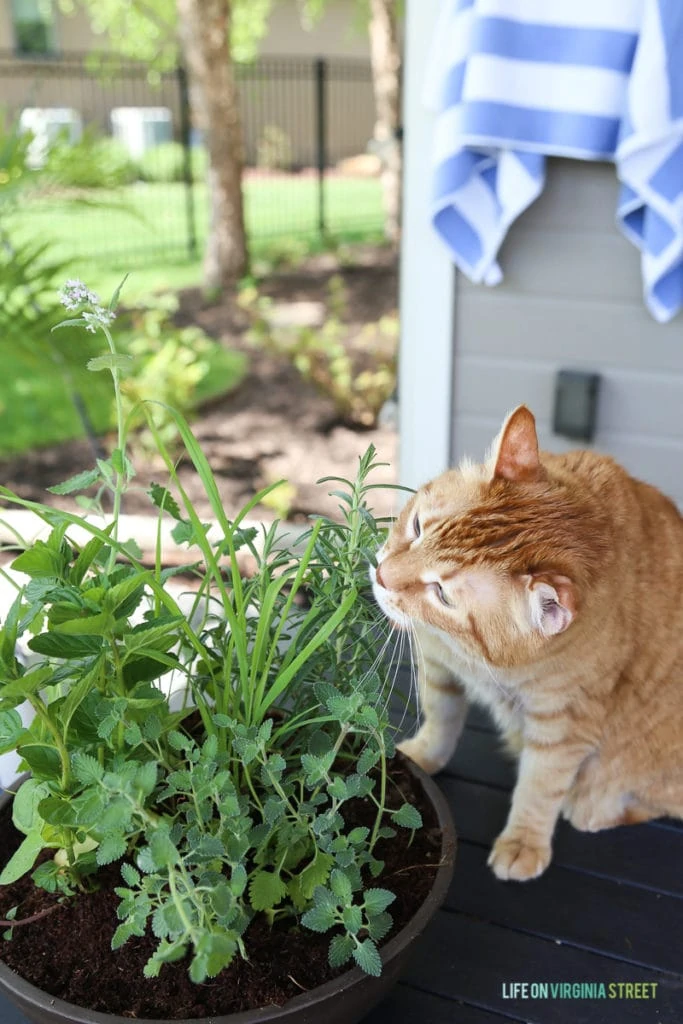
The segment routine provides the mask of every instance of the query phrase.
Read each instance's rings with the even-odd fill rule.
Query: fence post
[[[327,82],[327,60],[319,57],[315,62],[315,102],[316,124],[316,158],[318,178],[318,228],[320,235],[324,238],[327,230],[324,186],[325,182],[325,172],[327,165],[327,121],[326,104]]]
[[[185,204],[188,250],[189,258],[195,259],[198,253],[195,214],[194,191],[191,146],[191,126],[189,96],[187,73],[183,65],[179,64],[177,68],[177,75],[180,105],[180,120],[181,140],[183,148],[183,177],[185,188]]]

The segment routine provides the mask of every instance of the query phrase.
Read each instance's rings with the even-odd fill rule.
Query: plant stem
[[[55,724],[51,719],[46,707],[41,699],[35,694],[30,694],[26,697],[36,713],[52,736],[54,740],[56,748],[59,754],[62,767],[62,777],[61,781],[62,789],[67,790],[70,782],[71,774],[69,754],[62,738]]]
[[[381,766],[380,783],[380,800],[377,814],[370,841],[369,848],[372,854],[378,838],[378,834],[385,811],[387,781],[386,760],[385,746],[383,737],[380,733],[379,739],[381,754],[380,762]]]
[[[117,428],[117,448],[119,452],[122,466],[125,469],[125,441],[124,422],[119,370],[116,364],[117,352],[112,335],[105,325],[101,325],[111,353],[114,358],[111,370],[115,397]],[[112,516],[114,525],[112,535],[114,543],[111,547],[107,567],[107,573],[111,573],[114,567],[116,559],[116,544],[118,540],[118,524],[121,507],[122,496],[125,485],[125,473],[115,468],[116,473]]]

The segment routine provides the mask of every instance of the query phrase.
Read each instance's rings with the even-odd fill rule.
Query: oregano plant
[[[329,935],[329,961],[335,967],[354,962],[372,976],[381,973],[380,943],[391,930],[394,895],[382,882],[381,842],[420,828],[420,813],[409,803],[389,810],[389,762],[394,752],[383,651],[385,625],[368,592],[367,569],[382,541],[383,528],[368,508],[376,452],[367,449],[354,480],[329,480],[340,503],[342,519],[316,518],[300,536],[287,538],[279,524],[255,527],[248,520],[263,491],[232,518],[226,516],[211,468],[183,416],[167,409],[213,509],[214,530],[198,516],[176,471],[177,449],[169,450],[148,407],[142,409],[168,476],[149,489],[150,514],[172,522],[174,542],[185,552],[181,569],[164,569],[159,539],[151,568],[123,527],[122,508],[136,475],[127,451],[131,414],[124,418],[120,392],[131,364],[118,353],[112,331],[118,293],[106,308],[81,282],[69,282],[63,293],[70,325],[102,333],[107,346],[88,368],[111,374],[120,419],[112,455],[52,491],[73,495],[88,516],[29,501],[0,486],[5,503],[33,512],[47,526],[44,536],[27,545],[18,538],[12,568],[26,575],[0,629],[0,753],[16,750],[30,775],[13,798],[13,821],[25,838],[0,875],[2,885],[31,872],[35,883],[67,900],[96,887],[100,868],[120,864],[118,923],[112,944],[115,950],[133,937],[152,933],[158,943],[144,971],[151,978],[165,965],[189,957],[189,973],[196,983],[215,976],[237,956],[248,956],[250,923],[259,915]],[[179,571],[193,578],[189,597],[182,601],[170,578]],[[362,801],[373,810],[366,824],[358,825],[350,811]],[[256,569],[244,578],[239,555],[248,551]],[[45,848],[52,855],[35,864]]]

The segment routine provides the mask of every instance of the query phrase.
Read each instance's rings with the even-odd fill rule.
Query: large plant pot
[[[386,996],[398,979],[409,959],[412,947],[443,902],[452,877],[455,857],[456,839],[451,813],[445,798],[434,782],[416,766],[411,764],[411,769],[420,782],[427,798],[434,807],[442,834],[441,858],[430,893],[410,922],[393,938],[381,948],[383,971],[379,978],[370,977],[356,967],[335,979],[290,1000],[280,1008],[272,1007],[208,1018],[194,1018],[190,1021],[158,1019],[156,1024],[265,1024],[270,1021],[287,1024],[357,1024]],[[0,991],[34,1024],[130,1024],[130,1018],[82,1008],[49,995],[26,981],[0,961]],[[0,797],[0,808],[12,798],[6,793]]]

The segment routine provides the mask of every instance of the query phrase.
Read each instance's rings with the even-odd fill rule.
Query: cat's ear
[[[559,575],[544,574],[540,576],[531,575],[525,578],[527,590],[531,622],[535,629],[545,636],[557,635],[567,629],[575,617],[577,604],[574,586],[569,578]]]
[[[513,411],[507,418],[500,433],[494,442],[492,447],[493,479],[502,479],[518,482],[529,482],[543,479],[545,474],[540,461],[534,416],[527,407],[522,405]]]

